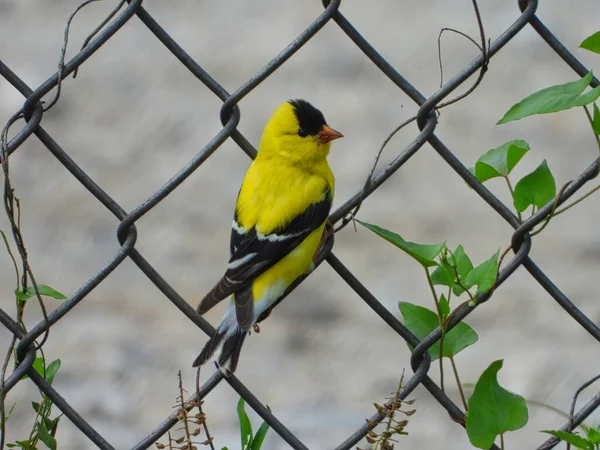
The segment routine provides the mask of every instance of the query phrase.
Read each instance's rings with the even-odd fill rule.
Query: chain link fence
[[[120,221],[116,234],[121,246],[111,261],[55,310],[24,334],[14,319],[0,308],[0,321],[19,341],[16,354],[17,366],[4,380],[3,391],[8,394],[18,383],[34,383],[93,444],[102,449],[114,449],[112,445],[64,399],[58,391],[36,372],[32,365],[39,351],[36,341],[65,316],[124,261],[130,259],[181,313],[209,336],[214,330],[155,269],[136,248],[137,233],[136,222],[167,197],[229,138],[251,158],[257,151],[238,129],[241,113],[237,103],[264,81],[326,25],[339,27],[376,67],[419,106],[417,121],[420,132],[393,160],[385,169],[375,175],[367,185],[331,214],[330,220],[334,225],[342,223],[359,203],[366,199],[428,143],[475,192],[514,229],[512,244],[514,255],[499,273],[496,288],[500,287],[519,267],[523,267],[563,310],[595,339],[600,342],[600,328],[582,312],[538,266],[530,255],[533,244],[529,234],[535,226],[543,222],[552,212],[553,204],[549,204],[523,223],[519,222],[513,212],[474,177],[464,164],[435,134],[438,118],[436,110],[454,90],[462,85],[526,27],[532,27],[553,51],[580,77],[589,72],[536,16],[537,0],[519,1],[520,15],[487,49],[427,99],[367,41],[339,11],[340,0],[324,1],[324,11],[293,41],[262,69],[231,94],[205,71],[165,30],[142,5],[142,0],[130,0],[119,5],[77,54],[37,88],[31,90],[18,75],[0,60],[0,74],[25,97],[24,105],[11,120],[24,116],[26,123],[7,143],[1,158],[8,158],[26,141],[35,136],[87,191]],[[77,69],[131,19],[140,20],[169,51],[208,89],[223,102],[220,113],[222,128],[184,167],[148,199],[131,211],[127,211],[79,167],[42,125],[44,113],[52,104],[46,105],[40,100]],[[440,328],[420,342],[361,282],[332,251],[332,238],[319,256],[318,263],[326,262],[364,301],[384,322],[414,348],[410,363],[414,373],[406,379],[398,397],[405,400],[419,384],[426,388],[455,422],[464,423],[464,413],[429,376],[430,362],[427,350],[441,338]],[[306,445],[297,437],[235,375],[225,379],[218,371],[199,387],[200,398],[206,397],[219,383],[228,383],[293,449],[307,449]],[[600,168],[599,161],[595,160],[559,194],[558,205],[566,201],[597,175]],[[149,448],[178,423],[176,411],[134,446],[135,450]],[[372,423],[363,425],[337,446],[336,450],[354,448],[383,417],[377,414],[370,418]],[[578,425],[600,406],[600,392],[573,415],[570,425],[565,423],[563,429]],[[491,297],[489,292],[478,297],[476,305],[460,307],[447,329],[455,326]],[[553,437],[540,444],[538,450],[554,448],[559,441]],[[599,83],[595,77],[591,84],[595,88]],[[21,381],[24,374],[30,379]]]

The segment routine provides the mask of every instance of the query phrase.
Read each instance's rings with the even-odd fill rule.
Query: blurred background
[[[76,80],[66,79],[59,103],[43,116],[43,126],[84,170],[128,211],[147,199],[199,151],[220,129],[220,100],[191,75],[135,17],[83,65]],[[375,412],[373,402],[381,403],[396,387],[403,369],[411,373],[407,346],[325,263],[275,310],[260,332],[246,341],[237,374],[309,448],[324,449],[336,446]],[[167,300],[128,259],[51,330],[45,357],[63,361],[54,386],[116,449],[132,447],[171,412],[177,395],[177,371],[181,368],[186,389],[192,392],[195,372],[190,365],[207,338]],[[414,103],[387,79],[332,21],[276,72],[241,101],[240,131],[257,147],[264,124],[276,106],[289,98],[307,98],[323,111],[329,124],[347,136],[334,143],[330,161],[337,178],[336,207],[362,187],[378,149],[388,132],[418,111]],[[436,133],[464,164],[472,166],[480,154],[509,140],[525,139],[533,148],[513,173],[515,182],[546,158],[559,187],[582,172],[597,156],[598,151],[583,112],[578,109],[494,126],[511,105],[538,89],[578,78],[528,26],[491,61],[489,73],[473,95],[442,112]],[[493,360],[505,359],[499,383],[524,397],[567,411],[575,389],[600,371],[597,342],[575,323],[523,269],[519,269],[467,322],[479,333],[479,342],[455,358],[464,383],[474,382]],[[60,165],[35,138],[30,138],[11,158],[12,183],[22,203],[23,233],[36,279],[70,295],[107,263],[118,250],[117,220]],[[250,160],[230,139],[182,185],[138,222],[137,248],[173,287],[194,306],[218,279],[226,266],[232,211],[239,185]],[[213,2],[186,0],[167,2],[148,0],[143,5],[195,60],[231,93],[260,69],[321,13],[321,3],[271,0]],[[358,218],[388,228],[415,242],[462,244],[476,265],[510,242],[511,228],[461,180],[427,144],[363,205]],[[343,2],[341,11],[376,49],[426,96],[432,95],[440,84],[436,41],[441,27],[454,27],[480,40],[472,5],[469,1],[381,2]],[[600,305],[595,286],[600,260],[600,237],[597,224],[600,198],[593,197],[554,220],[534,242],[532,257],[552,279],[594,322],[600,321]],[[0,54],[4,62],[33,89],[56,71],[66,19],[80,2],[73,0],[1,0],[0,5]],[[366,230],[348,227],[336,236],[335,253],[396,316],[398,300],[433,307],[422,269],[404,254]],[[398,448],[471,448],[465,433],[422,387],[412,394],[417,409]],[[598,58],[576,46],[598,28],[595,0],[539,2],[538,17],[590,68],[598,67]],[[223,382],[205,401],[209,427],[218,446],[239,446],[235,393]],[[565,418],[544,408],[530,406],[530,424],[506,437],[507,448],[534,448],[546,438],[538,430],[560,428]],[[10,393],[6,405],[18,402],[8,426],[8,441],[25,438],[32,420],[29,401],[38,395],[32,384],[23,381]],[[489,0],[480,4],[487,37],[494,40],[519,16],[517,1]],[[73,21],[67,58],[75,54],[85,37],[117,3],[108,1],[89,4]],[[445,79],[449,79],[477,55],[477,49],[462,37],[446,33],[442,45]],[[0,252],[1,307],[14,316],[12,263],[5,251]],[[2,125],[23,104],[23,97],[5,81],[0,79],[0,121]],[[94,448],[68,420],[61,421],[57,437],[62,450]],[[395,157],[419,132],[414,123],[397,135],[384,152],[380,168]],[[509,196],[500,179],[488,183],[493,192],[509,204]],[[284,449],[288,446],[272,432],[263,448]],[[26,310],[26,322],[32,326],[41,316],[33,302]],[[11,336],[0,326],[0,351],[6,351]],[[206,317],[216,325],[224,309],[220,305]],[[460,402],[453,382],[447,382],[451,397]],[[0,229],[10,231],[5,215],[0,213]],[[201,378],[207,379],[213,369],[207,366]],[[50,299],[47,304],[51,311],[59,303]],[[439,379],[436,363],[430,374]],[[600,422],[598,412],[588,422]],[[251,413],[256,428],[261,421]]]

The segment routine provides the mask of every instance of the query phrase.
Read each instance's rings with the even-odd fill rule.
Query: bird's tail
[[[235,308],[229,307],[215,333],[205,345],[200,354],[193,363],[193,367],[200,366],[210,360],[215,360],[219,368],[225,376],[229,376],[236,370],[242,346],[248,332],[240,327],[235,319]]]

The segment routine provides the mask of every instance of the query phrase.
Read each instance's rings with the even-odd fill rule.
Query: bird
[[[230,240],[230,257],[225,273],[217,284],[200,302],[196,310],[202,316],[219,302],[229,297],[228,306],[216,330],[193,363],[195,368],[213,360],[224,375],[229,376],[236,370],[242,346],[251,329],[259,331],[258,322],[266,318],[285,291],[298,277],[313,270],[313,260],[327,235],[326,224],[333,200],[335,179],[327,160],[332,141],[344,136],[328,125],[321,111],[305,100],[295,99],[283,103],[274,112],[265,126],[257,155],[247,171],[239,191],[235,207]]]

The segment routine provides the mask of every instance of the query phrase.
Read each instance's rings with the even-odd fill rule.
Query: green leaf
[[[448,301],[443,293],[442,293],[439,300],[440,311],[443,318],[445,318],[449,315],[450,311],[450,307]]]
[[[44,375],[44,359],[41,357],[37,357],[32,364],[32,366],[37,373],[41,376],[43,377]],[[30,377],[28,375],[24,375],[21,379],[26,379]]]
[[[600,443],[600,426],[595,426],[597,427],[592,427],[587,430],[587,438],[591,443],[596,444]]]
[[[523,140],[512,140],[496,148],[490,150],[480,157],[475,164],[475,175],[479,181],[483,182],[495,177],[507,177],[515,166],[530,149],[529,144]]]
[[[240,426],[240,433],[242,446],[242,450],[247,449],[249,443],[252,439],[252,428],[251,423],[245,411],[244,406],[245,403],[243,398],[240,398],[239,402],[238,400],[237,410]]]
[[[548,87],[532,94],[510,108],[509,110],[497,124],[502,124],[536,114],[543,114],[556,112],[572,108],[578,106],[583,106],[593,102],[600,96],[600,86],[585,93],[583,93],[591,81],[593,76],[591,70],[586,76],[579,80],[565,84]]]
[[[431,280],[434,285],[440,285],[447,286],[451,287],[455,285],[455,276],[454,271],[451,265],[448,262],[444,261],[438,264],[438,265],[431,275]]]
[[[15,402],[5,415],[4,422],[2,423],[0,423],[0,431],[3,429],[4,425],[8,420],[14,409],[16,405],[16,403]]]
[[[61,361],[62,360],[58,359],[53,361],[47,366],[46,371],[46,381],[51,384],[52,384],[56,374],[59,369],[61,364]]]
[[[251,450],[260,450],[262,446],[264,440],[270,427],[268,423],[264,422],[263,422],[259,428],[251,443]]]
[[[51,419],[47,417],[43,417],[43,420],[46,428],[52,435],[52,432],[57,426],[61,416],[59,416],[54,419]]]
[[[442,261],[434,271],[431,276],[432,281],[434,285],[442,285],[451,287],[454,294],[458,296],[462,294],[464,291],[458,284],[456,278],[456,273],[457,272],[460,280],[463,285],[466,276],[473,268],[472,262],[465,252],[462,245],[458,245],[456,249],[449,255],[447,261]],[[455,271],[452,266],[456,266],[456,272]]]
[[[559,430],[543,430],[542,432],[550,434],[564,441],[583,449],[588,450],[594,450],[594,446],[591,442],[584,438],[576,434],[563,431]]]
[[[465,280],[467,276],[473,269],[473,264],[461,245],[459,245],[453,253],[453,261],[457,268],[457,270],[461,284],[465,285]],[[453,286],[453,293],[458,296],[462,294],[465,291],[458,285]]]
[[[594,102],[593,109],[593,114],[592,127],[596,135],[600,135],[600,111],[597,105]]]
[[[58,300],[63,300],[67,298],[66,296],[50,287],[39,283],[38,288],[40,295],[44,296],[48,296],[54,298]],[[26,289],[26,292],[23,292],[17,289],[15,290],[15,294],[18,300],[23,302],[35,296],[36,296],[35,289],[31,286]]]
[[[426,245],[405,241],[402,237],[397,234],[380,227],[364,222],[357,220],[357,222],[394,245],[402,250],[412,257],[418,262],[425,267],[437,266],[438,265],[434,260],[439,254],[445,246],[445,241],[439,244],[430,245]]]
[[[596,53],[600,53],[600,32],[597,32],[592,35],[588,37],[580,44],[580,48],[582,48]]]
[[[45,444],[48,449],[52,450],[56,450],[56,439],[52,436],[50,434],[46,429],[45,426],[40,423],[38,425],[38,429],[37,436],[40,441]]]
[[[522,428],[528,422],[528,411],[524,398],[506,390],[499,385],[497,379],[497,374],[502,367],[503,361],[499,360],[492,363],[481,375],[468,402],[468,411],[466,421],[466,428],[469,439],[472,445],[481,449],[489,449],[493,444],[497,436],[506,432]]]
[[[439,326],[439,320],[437,314],[426,308],[406,302],[399,302],[399,308],[404,320],[405,326],[420,340],[422,340]],[[452,357],[457,354],[465,348],[473,344],[478,340],[478,336],[470,326],[463,322],[461,322],[446,334],[444,340],[443,357]],[[432,361],[437,360],[440,356],[440,342],[438,342],[429,349]]]
[[[32,401],[32,407],[35,412],[38,413],[40,412],[40,404],[37,402]]]
[[[467,289],[469,289],[474,286],[479,286],[475,294],[478,295],[488,291],[495,285],[498,269],[499,249],[495,254],[472,270],[468,274],[465,278],[464,284]]]
[[[556,186],[554,178],[545,159],[533,172],[527,175],[520,180],[515,187],[513,197],[514,205],[518,212],[524,212],[530,205],[534,205],[539,209],[554,199],[556,195]]]

